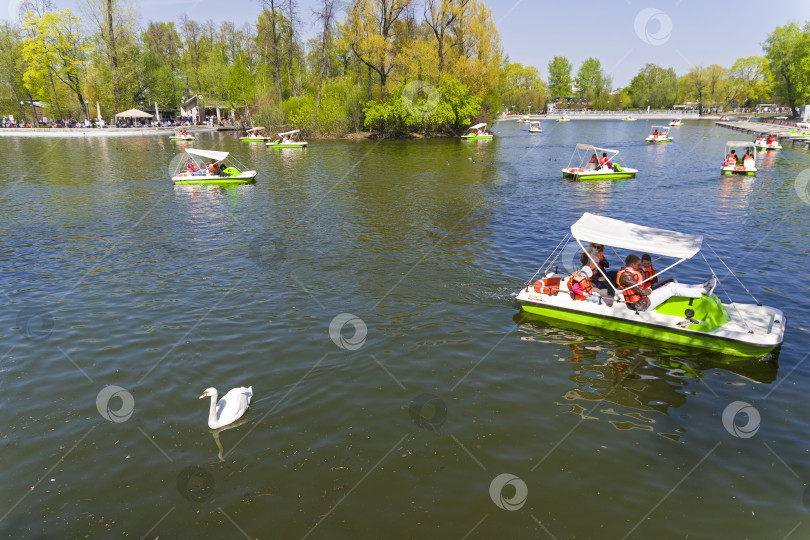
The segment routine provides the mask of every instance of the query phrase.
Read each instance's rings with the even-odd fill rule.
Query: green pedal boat
[[[463,135],[461,135],[461,139],[468,140],[488,140],[493,139],[493,135],[491,132],[487,132],[487,123],[480,123],[469,127],[467,129]]]
[[[617,163],[613,163],[613,158],[620,152],[617,150],[601,148],[586,144],[578,143],[567,167],[562,169],[563,176],[577,180],[600,180],[634,178],[639,171],[628,167],[623,167]],[[600,164],[598,160],[604,157],[608,158],[606,164]],[[596,155],[596,161],[593,160]]]
[[[718,283],[715,274],[706,283],[696,286],[676,285],[698,291],[699,297],[672,296],[650,310],[638,310],[626,303],[623,292],[613,275],[608,276],[602,268],[597,271],[607,280],[607,291],[594,288],[591,294],[580,300],[567,288],[571,272],[560,272],[555,262],[566,250],[567,234],[533,278],[515,295],[524,312],[551,322],[555,320],[693,347],[705,349],[736,356],[763,356],[783,342],[786,325],[784,314],[778,309],[757,304],[723,303],[713,292]],[[702,237],[639,225],[589,213],[585,213],[571,228],[571,236],[584,253],[584,241],[638,253],[647,253],[674,259],[664,270],[644,280],[648,281],[696,255],[701,249]]]
[[[258,171],[248,170],[234,158],[229,158],[229,152],[193,149],[188,147],[172,177],[174,185],[227,185],[244,184],[254,182]],[[228,164],[224,163],[227,158]]]

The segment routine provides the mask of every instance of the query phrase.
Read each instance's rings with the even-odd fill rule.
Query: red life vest
[[[624,288],[621,282],[621,278],[624,273],[630,273],[637,284],[644,280],[641,273],[630,268],[621,268],[617,274],[617,284],[620,288]],[[634,304],[641,300],[642,296],[634,288],[630,288],[623,291],[625,301]]]
[[[652,277],[652,279],[644,283],[644,286],[649,287],[658,282],[658,276],[653,277],[656,272],[654,267],[651,265],[648,267],[639,267],[643,278],[645,280]]]
[[[589,279],[582,275],[579,278],[571,277],[568,282],[567,285],[573,299],[578,300],[584,300],[588,298],[592,292],[592,286]],[[575,294],[573,291],[573,285],[575,282],[579,284],[580,290],[585,294]]]

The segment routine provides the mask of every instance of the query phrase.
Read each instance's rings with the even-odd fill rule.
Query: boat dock
[[[715,125],[722,127],[755,135],[763,133],[776,136],[780,143],[789,141],[793,144],[805,145],[810,149],[810,136],[803,136],[789,133],[793,131],[799,132],[803,130],[794,125],[786,125],[746,120],[738,121],[721,121],[715,122]]]

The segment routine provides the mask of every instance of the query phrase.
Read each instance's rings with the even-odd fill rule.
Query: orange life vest
[[[647,287],[651,287],[653,284],[658,282],[658,277],[653,277],[656,272],[654,267],[651,265],[648,267],[640,267],[641,274],[643,279],[646,280],[652,277],[652,280],[646,281],[644,285]]]
[[[592,286],[589,279],[583,275],[576,279],[573,275],[568,281],[567,285],[572,297],[576,300],[584,300],[588,298],[592,292]],[[573,291],[573,285],[575,282],[579,284],[581,291],[585,294],[575,294]]]
[[[621,282],[621,278],[624,273],[630,273],[638,285],[644,279],[641,273],[630,268],[621,268],[617,274],[617,284],[620,288],[624,288]],[[634,304],[641,300],[642,296],[634,288],[630,288],[623,291],[625,301]]]
[[[736,165],[737,161],[736,155],[733,154],[729,154],[726,159],[725,164],[726,165]]]

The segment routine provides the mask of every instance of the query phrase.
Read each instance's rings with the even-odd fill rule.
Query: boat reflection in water
[[[573,373],[569,378],[575,385],[560,396],[564,401],[555,404],[569,408],[571,412],[587,420],[606,420],[619,430],[641,429],[654,432],[664,437],[677,440],[687,431],[684,427],[674,425],[671,411],[685,404],[688,396],[700,392],[715,393],[701,381],[713,370],[723,370],[751,382],[770,384],[777,378],[779,348],[760,358],[740,358],[702,350],[676,346],[620,333],[605,331],[595,334],[591,328],[559,320],[547,321],[541,316],[522,312],[513,316],[522,340],[564,344],[570,352],[559,357],[559,361],[570,362]],[[666,415],[663,421],[659,413]]]

